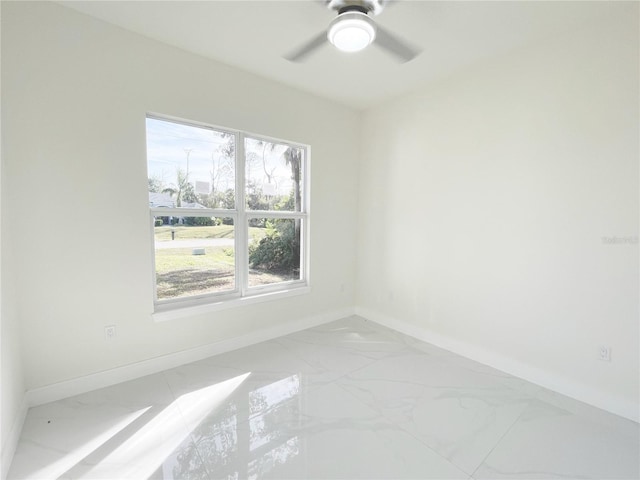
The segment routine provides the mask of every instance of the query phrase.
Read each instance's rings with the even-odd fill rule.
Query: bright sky
[[[224,155],[224,148],[234,139],[223,132],[208,128],[189,125],[151,118],[147,118],[147,152],[148,176],[161,179],[166,186],[176,183],[176,174],[178,167],[189,174],[189,180],[195,187],[197,182],[212,182],[212,170],[217,173],[217,190],[222,191],[235,186],[233,159]],[[262,186],[264,193],[285,195],[291,192],[292,184],[290,167],[286,165],[282,154],[287,149],[285,145],[267,143],[265,148],[265,144],[255,139],[245,138],[245,147],[247,162],[246,178]]]

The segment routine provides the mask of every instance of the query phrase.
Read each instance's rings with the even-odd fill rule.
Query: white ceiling
[[[483,60],[615,15],[632,3],[588,1],[393,1],[374,20],[423,50],[420,56],[403,65],[375,46],[356,54],[341,53],[327,44],[301,64],[291,63],[281,57],[325,29],[335,14],[319,0],[259,1],[59,1],[63,5],[157,40],[359,109],[367,108]]]

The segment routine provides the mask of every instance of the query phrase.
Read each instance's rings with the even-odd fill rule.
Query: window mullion
[[[158,301],[157,286],[156,268],[155,247],[155,218],[153,210],[151,210],[150,213],[149,223],[150,227],[150,237],[154,246],[154,251],[152,257],[152,269],[151,276],[153,284],[153,301],[154,305]]]
[[[236,277],[241,295],[244,296],[248,287],[248,223],[246,211],[245,177],[246,173],[245,166],[245,153],[244,136],[241,132],[236,135],[236,200],[237,202],[236,207],[238,214],[236,229]]]
[[[256,218],[277,218],[284,219],[288,218],[295,219],[305,219],[308,215],[305,213],[290,211],[260,211],[252,210],[245,212],[247,219]]]

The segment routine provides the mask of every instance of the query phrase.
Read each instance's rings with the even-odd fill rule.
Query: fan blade
[[[398,37],[392,34],[377,24],[377,29],[375,43],[397,57],[403,63],[411,60],[417,56],[422,51],[410,46]]]
[[[322,32],[314,37],[308,42],[297,49],[284,56],[284,58],[292,62],[301,62],[310,54],[320,47],[326,42],[328,42],[326,32]]]

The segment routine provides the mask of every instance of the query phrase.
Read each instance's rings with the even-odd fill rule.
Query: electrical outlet
[[[611,362],[611,350],[612,350],[610,346],[600,346],[599,349],[599,360],[607,362]]]
[[[110,326],[105,326],[104,330],[105,334],[105,338],[107,341],[112,340],[116,337],[116,326],[114,325],[108,325]]]

